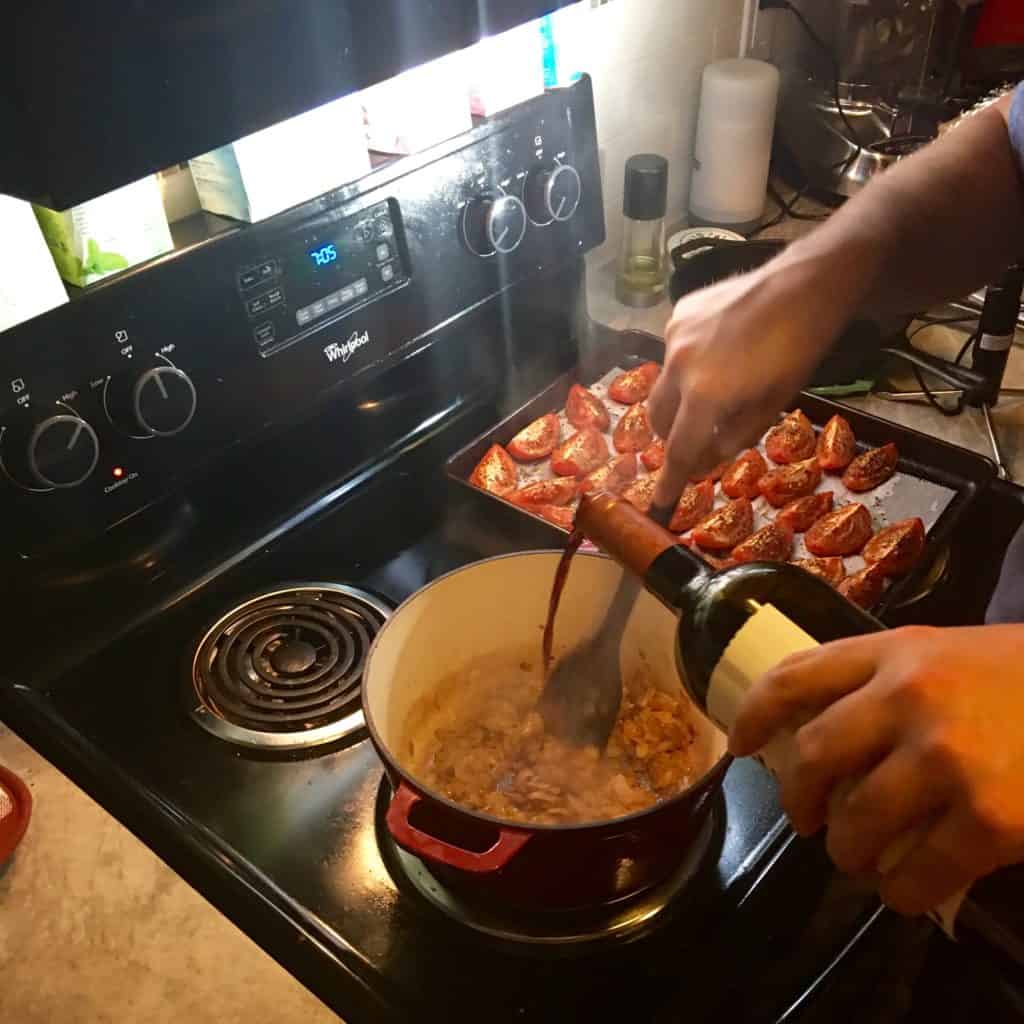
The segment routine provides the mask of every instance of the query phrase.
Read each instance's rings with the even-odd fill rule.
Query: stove
[[[522,106],[425,155],[381,169],[355,186],[118,279],[81,299],[73,335],[64,309],[39,319],[0,350],[0,370],[25,377],[33,402],[0,404],[0,452],[5,470],[5,655],[0,714],[350,1023],[417,1019],[731,1021],[947,1020],[954,1004],[964,1020],[998,1020],[998,983],[924,922],[904,922],[879,909],[876,898],[832,872],[820,843],[797,841],[785,826],[771,780],[753,763],[733,762],[704,829],[663,884],[621,904],[547,915],[479,903],[452,891],[392,842],[383,821],[390,791],[358,710],[360,669],[373,636],[396,605],[431,579],[477,558],[562,544],[558,530],[447,481],[444,460],[609,340],[585,315],[583,254],[603,239],[591,87],[587,79]],[[999,567],[995,552],[1024,520],[1024,491],[1000,483],[983,495],[955,533],[943,577],[921,599],[893,613],[894,621],[980,622]],[[123,420],[124,373],[154,402],[149,373],[169,364],[190,379],[197,401],[180,432],[157,436]],[[352,242],[342,277],[304,274],[303,253],[334,236]],[[528,206],[539,176],[572,189],[573,215],[557,221]],[[365,278],[367,290],[342,307],[343,292]],[[168,407],[147,411],[146,422],[169,422]],[[40,441],[53,430],[66,448]],[[521,232],[500,221],[522,215]]]

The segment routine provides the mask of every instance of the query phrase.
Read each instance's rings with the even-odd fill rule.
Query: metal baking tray
[[[859,450],[895,441],[900,453],[897,474],[901,481],[899,487],[884,484],[876,492],[855,496],[870,508],[877,525],[918,514],[928,526],[926,551],[915,569],[889,587],[873,611],[879,616],[912,594],[950,538],[953,529],[974,498],[996,477],[996,467],[989,458],[821,397],[802,391],[787,407],[800,407],[815,426],[822,427],[836,412],[844,416],[854,430]],[[578,382],[590,387],[618,368],[627,369],[646,361],[663,362],[664,346],[660,339],[645,332],[602,330],[597,333],[598,341],[584,346],[578,367],[554,380],[546,389],[451,457],[446,464],[447,475],[480,496],[481,501],[500,501],[526,516],[534,513],[472,486],[467,480],[483,454],[495,442],[505,445],[525,426],[544,413],[563,410],[571,385]],[[829,478],[828,486],[837,492],[837,497],[847,497],[836,478]],[[854,558],[847,561],[849,571],[855,571],[863,563]],[[523,483],[537,478],[538,470],[526,470]],[[535,515],[555,532],[560,529]]]

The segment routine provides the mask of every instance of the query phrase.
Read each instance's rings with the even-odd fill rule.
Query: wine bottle
[[[576,529],[641,580],[647,589],[679,617],[675,647],[676,664],[683,686],[697,707],[723,731],[729,731],[744,695],[763,673],[788,655],[836,639],[883,630],[882,623],[841,596],[829,584],[792,565],[781,563],[746,563],[715,572],[669,532],[623,500],[605,493],[583,497],[576,515]],[[1018,867],[980,881],[970,895],[963,892],[936,908],[930,915],[948,935],[980,951],[1017,982],[1024,982],[1024,899],[1007,898],[1007,886],[1024,875]],[[778,775],[793,755],[793,733],[782,731],[757,756],[771,773]],[[919,831],[900,836],[879,858],[879,874],[892,869],[921,838]],[[832,793],[832,805],[853,787],[850,781]]]

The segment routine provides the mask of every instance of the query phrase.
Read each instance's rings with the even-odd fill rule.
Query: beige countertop
[[[325,1024],[338,1019],[138,840],[53,767],[0,724],[0,762],[21,775],[34,794],[33,822],[18,852],[0,878],[0,1021],[22,1024],[174,1024],[187,1020],[190,1024]],[[927,407],[902,405],[866,397],[851,404],[988,455],[986,436],[980,414],[972,410],[950,421]],[[631,310],[613,300],[613,267],[590,267],[588,292],[591,316],[612,326],[638,328],[661,334],[670,312],[668,302],[647,310]],[[1019,481],[1024,481],[1024,400],[1000,404],[995,416],[1007,459]],[[940,354],[956,346],[958,336],[939,327],[921,336]],[[1006,382],[1024,387],[1024,350],[1014,348]],[[804,224],[789,223],[772,232],[783,237],[805,230]]]

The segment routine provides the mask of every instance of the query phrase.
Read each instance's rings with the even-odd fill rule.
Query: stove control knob
[[[14,481],[29,490],[43,490],[73,488],[88,479],[97,465],[100,445],[96,432],[89,423],[70,410],[58,407],[58,411],[41,419],[5,430],[2,439],[3,466]]]
[[[467,203],[462,216],[462,233],[466,246],[478,256],[485,257],[498,253],[507,254],[513,252],[523,240],[527,227],[528,219],[523,202],[517,196],[495,193],[478,197]]]
[[[112,422],[133,437],[171,437],[183,431],[193,419],[197,404],[197,396],[194,384],[185,372],[168,362],[153,366],[136,377],[112,378],[108,383],[105,395],[106,410]]]
[[[582,197],[582,186],[579,172],[570,164],[555,164],[536,168],[528,174],[524,188],[524,201],[531,220],[538,225],[547,225],[554,221],[561,222],[569,220],[577,210]]]
[[[171,365],[154,367],[142,374],[134,384],[132,395],[132,410],[137,424],[147,434],[158,436],[172,436],[184,430],[191,422],[196,411],[197,397],[194,384],[185,372]]]

